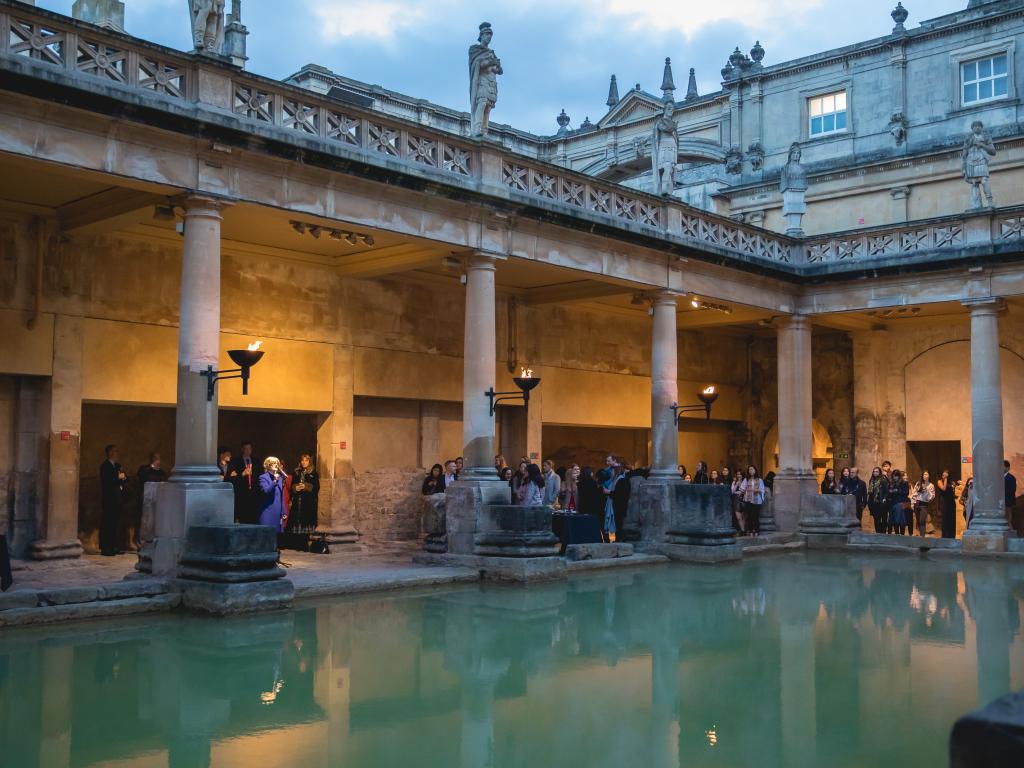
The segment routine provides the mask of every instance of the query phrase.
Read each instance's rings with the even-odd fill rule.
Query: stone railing
[[[982,210],[896,226],[871,228],[804,239],[803,249],[803,264],[811,270],[827,266],[834,272],[836,267],[853,269],[865,265],[880,266],[955,258],[961,255],[1024,245],[1024,206],[994,210]]]
[[[263,138],[358,161],[399,174],[413,175],[487,196],[544,209],[585,223],[588,230],[594,223],[645,237],[644,246],[658,248],[657,240],[678,251],[714,255],[790,273],[855,270],[867,264],[926,260],[977,246],[1021,242],[1024,209],[962,215],[902,226],[870,229],[800,240],[696,209],[669,198],[658,197],[517,154],[495,142],[475,140],[330,99],[298,87],[248,73],[220,59],[184,53],[10,0],[0,0],[0,66],[21,75],[164,112],[179,118],[184,115]]]
[[[774,262],[778,267],[790,263],[794,240],[667,200],[519,155],[493,142],[472,140],[327,98],[301,88],[248,73],[220,60],[181,52],[9,0],[0,0],[0,57],[12,63],[22,58],[41,68],[20,67],[20,71],[52,81],[61,80],[40,68],[64,70],[66,85],[180,114],[182,105],[196,108],[199,119],[231,120],[234,128],[279,140],[313,142],[327,151],[355,156],[364,162],[421,175],[488,194],[500,196],[660,238],[697,250],[749,260]]]

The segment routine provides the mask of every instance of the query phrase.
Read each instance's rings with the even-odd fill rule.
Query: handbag
[[[330,552],[329,546],[325,536],[320,536],[316,538],[311,538],[309,545],[309,552],[316,554],[329,554]]]

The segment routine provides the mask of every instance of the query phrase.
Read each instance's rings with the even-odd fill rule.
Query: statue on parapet
[[[794,142],[790,147],[787,164],[781,170],[779,188],[783,195],[783,214],[787,222],[786,235],[799,237],[804,234],[802,227],[802,219],[806,212],[806,192],[809,185],[806,170],[801,166],[802,150],[799,143]]]
[[[489,47],[493,34],[490,23],[484,22],[479,25],[478,44],[472,45],[469,50],[469,66],[471,113],[471,136],[486,136],[489,125],[489,115],[497,101],[497,75],[503,74],[501,63],[493,50]]]
[[[663,196],[671,195],[676,187],[676,167],[678,160],[679,147],[678,136],[678,125],[673,118],[674,104],[673,100],[666,100],[662,116],[658,118],[654,125],[652,147],[652,163],[654,175],[654,193]]]
[[[964,179],[971,186],[971,200],[972,208],[978,209],[983,207],[982,190],[989,207],[995,206],[989,178],[989,157],[996,156],[996,148],[990,136],[984,130],[983,122],[975,120],[971,126],[971,131],[965,139],[962,152],[962,171]]]
[[[224,28],[225,0],[189,0],[190,13],[194,46],[197,53],[221,54],[224,40]]]

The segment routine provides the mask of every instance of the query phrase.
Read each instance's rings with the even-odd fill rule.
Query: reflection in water
[[[424,595],[333,601],[290,613],[219,621],[186,617],[9,633],[0,640],[0,752],[4,764],[21,768],[79,766],[303,766],[657,766],[943,764],[949,728],[956,717],[1024,682],[1024,645],[1020,637],[1020,604],[1024,594],[1024,568],[990,561],[959,563],[833,555],[799,555],[721,567],[667,567],[597,576],[530,588],[455,588]]]

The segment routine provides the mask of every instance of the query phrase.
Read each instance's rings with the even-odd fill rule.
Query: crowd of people
[[[834,469],[827,469],[819,490],[821,494],[852,495],[858,522],[862,522],[865,509],[870,513],[875,533],[911,535],[928,536],[929,511],[937,504],[942,537],[955,539],[957,506],[961,508],[967,527],[971,523],[975,498],[972,477],[964,484],[951,478],[949,470],[943,470],[934,484],[928,471],[923,471],[916,483],[887,460],[873,470],[867,480],[861,478],[857,467],[843,468],[837,477]],[[546,505],[563,512],[588,514],[597,518],[605,539],[613,542],[622,529],[631,493],[630,477],[647,477],[649,469],[641,467],[634,468],[613,455],[607,455],[604,467],[596,470],[576,464],[556,468],[550,459],[540,466],[523,456],[515,468],[508,465],[502,455],[495,458],[495,472],[510,485],[512,503],[530,506]],[[762,478],[757,468],[750,464],[746,470],[710,469],[705,461],[699,461],[692,475],[683,464],[678,466],[679,477],[686,483],[729,486],[734,528],[740,536],[759,536],[763,508],[773,494],[775,473],[770,471]],[[459,478],[464,460],[460,457],[434,466],[423,482],[422,492],[426,495],[442,492]],[[1010,464],[1006,460],[1004,479],[1007,511],[1014,506],[1016,494],[1016,479],[1010,472]]]
[[[318,500],[320,488],[320,478],[310,453],[301,453],[298,461],[291,473],[285,470],[283,462],[277,456],[268,456],[260,462],[254,458],[254,446],[250,441],[242,442],[240,456],[234,457],[230,449],[224,446],[218,448],[217,466],[223,480],[232,485],[234,492],[236,522],[268,526],[280,533],[312,533],[318,525]]]
[[[293,471],[287,473],[280,459],[271,455],[261,462],[254,458],[252,442],[244,442],[239,457],[234,458],[231,450],[223,446],[218,449],[217,467],[222,479],[232,486],[234,494],[234,516],[237,523],[260,524],[274,528],[277,532],[312,533],[318,525],[318,502],[320,479],[310,453],[302,453]],[[101,555],[112,556],[122,553],[120,538],[122,519],[131,480],[121,465],[118,446],[111,444],[105,447],[105,458],[100,467],[101,513],[99,536]],[[147,482],[165,482],[167,478],[158,453],[151,453],[149,463],[140,466],[136,474],[139,502],[141,506],[142,490]]]

